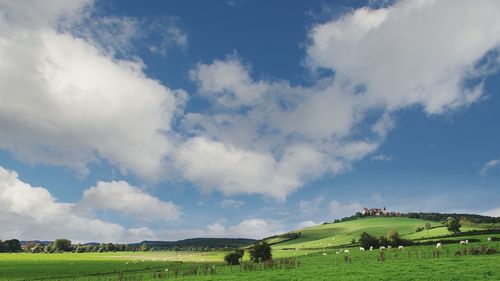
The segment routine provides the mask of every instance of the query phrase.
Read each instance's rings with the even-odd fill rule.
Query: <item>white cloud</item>
[[[94,210],[110,210],[122,214],[145,220],[161,219],[169,221],[178,219],[181,213],[179,207],[171,202],[165,202],[131,185],[124,181],[114,181],[110,182],[98,182],[96,186],[88,188],[84,191],[81,203],[82,207]]]
[[[307,51],[311,66],[334,69],[339,77],[354,85],[363,85],[367,88],[363,94],[365,102],[380,105],[392,110],[413,105],[421,105],[427,113],[434,114],[467,105],[477,100],[482,94],[482,84],[467,85],[467,78],[476,78],[479,73],[475,65],[489,51],[499,47],[500,41],[500,3],[494,0],[482,1],[478,4],[466,0],[456,1],[399,1],[395,5],[378,9],[360,8],[338,19],[314,27],[310,34],[311,43]]]
[[[491,169],[493,169],[499,165],[500,165],[500,159],[493,159],[495,160],[491,160],[484,164],[482,168],[479,173],[482,176],[486,176]]]
[[[254,218],[244,220],[238,224],[229,226],[225,226],[221,223],[218,222],[207,226],[207,235],[210,237],[225,237],[248,238],[260,239],[281,233],[283,233],[283,225],[280,223],[274,220]]]
[[[74,241],[89,242],[93,241],[106,242],[130,242],[142,239],[155,239],[154,234],[147,228],[127,229],[120,225],[100,220],[79,212],[75,204],[59,202],[45,187],[33,187],[19,179],[16,173],[0,167],[0,211],[0,237],[6,238],[8,237],[26,240],[51,240],[63,237]]]
[[[297,146],[286,148],[282,161],[278,162],[269,154],[240,149],[230,145],[200,137],[196,137],[188,140],[177,148],[175,161],[177,170],[181,172],[186,178],[196,183],[207,190],[217,190],[227,195],[239,193],[256,194],[266,194],[282,200],[291,192],[300,187],[303,182],[304,178],[321,170],[318,163],[321,163],[322,155],[313,149],[306,146]]]
[[[316,197],[311,200],[300,200],[299,203],[299,207],[300,211],[306,213],[310,213],[315,211],[319,209],[320,205],[323,201],[324,200],[324,196],[322,195]]]
[[[193,238],[200,237],[229,238],[243,238],[260,239],[285,232],[284,230],[284,226],[278,221],[270,219],[256,218],[248,218],[236,224],[228,225],[223,222],[226,220],[221,220],[208,225],[204,228],[194,229],[182,229],[158,231],[157,236],[164,240],[174,240],[185,239],[189,237]]]
[[[308,63],[312,70],[325,67],[335,72],[334,76],[319,80],[308,87],[292,86],[286,81],[258,80],[251,77],[251,67],[241,62],[235,54],[223,60],[215,60],[210,64],[199,63],[190,73],[191,78],[198,83],[200,96],[205,96],[212,105],[205,113],[187,114],[183,121],[186,131],[196,136],[182,145],[181,153],[177,155],[177,164],[185,178],[200,185],[227,193],[259,193],[281,198],[298,189],[305,183],[326,174],[337,174],[350,170],[352,164],[375,152],[395,125],[394,113],[401,109],[417,105],[429,114],[439,114],[469,105],[482,97],[482,82],[475,83],[471,79],[480,81],[495,69],[496,59],[477,65],[488,52],[500,47],[500,8],[497,1],[484,1],[479,5],[466,1],[400,1],[390,5],[376,5],[379,9],[361,8],[334,20],[316,25],[309,33],[310,42],[307,48]],[[283,172],[282,167],[288,166],[287,152],[298,146],[307,148],[308,153],[302,154],[308,163],[296,161],[291,170]],[[389,160],[389,156],[374,155],[374,160]],[[465,18],[466,24],[456,25]]]
[[[196,68],[190,71],[191,78],[198,83],[200,92],[206,95],[214,97],[216,102],[220,105],[230,107],[245,105],[250,105],[258,101],[267,89],[268,85],[264,82],[255,82],[250,78],[249,69],[242,65],[237,57],[229,57],[225,61],[215,60],[211,65],[203,64],[198,64]]]
[[[335,218],[340,218],[349,216],[353,215],[357,212],[360,212],[363,207],[362,203],[356,202],[345,203],[335,200],[334,200],[329,203],[329,210],[331,215]]]
[[[42,7],[38,4],[24,10],[15,4],[3,5],[2,9],[0,35],[2,39],[0,46],[0,98],[2,102],[0,106],[0,147],[10,151],[27,163],[66,166],[84,173],[88,164],[103,159],[116,166],[124,173],[131,172],[148,179],[158,179],[164,170],[164,158],[172,147],[170,124],[174,114],[180,105],[175,96],[186,94],[168,89],[157,81],[147,78],[144,72],[145,67],[141,61],[116,59],[99,47],[96,42],[74,37],[70,32],[56,32],[54,19],[68,14],[50,14],[51,24],[44,27],[19,25],[17,19],[34,16],[28,11],[38,12]],[[63,1],[53,2],[56,7],[49,12],[67,11],[66,6],[74,7]]]
[[[313,222],[315,221],[307,220],[309,221],[304,221],[300,223],[296,226],[296,229],[300,229],[314,226],[318,225],[320,223]]]
[[[234,207],[235,208],[243,206],[245,203],[243,201],[231,199],[225,199],[221,201],[221,206],[226,208],[230,207]]]
[[[499,208],[495,208],[495,209],[488,210],[482,213],[482,215],[494,217],[500,217],[500,206]]]

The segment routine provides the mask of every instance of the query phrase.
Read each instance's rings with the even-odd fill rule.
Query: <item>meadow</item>
[[[493,235],[480,235],[462,236],[458,239],[474,239],[481,241],[464,245],[456,243],[443,245],[441,249],[436,249],[435,245],[405,247],[404,249],[361,251],[358,246],[348,245],[352,239],[356,239],[363,230],[376,235],[384,235],[389,230],[395,229],[405,237],[415,237],[440,236],[446,233],[440,224],[433,223],[433,229],[427,231],[415,232],[415,228],[429,221],[405,218],[370,218],[333,224],[328,224],[302,229],[299,238],[274,245],[272,253],[275,262],[255,264],[248,261],[248,254],[245,254],[242,265],[227,266],[223,264],[224,251],[199,252],[150,251],[146,252],[67,253],[39,254],[24,253],[0,254],[0,280],[169,280],[307,280],[500,280],[500,242],[487,240]]]

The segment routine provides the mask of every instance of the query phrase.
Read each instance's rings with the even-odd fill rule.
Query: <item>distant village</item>
[[[404,213],[392,211],[388,211],[385,206],[382,209],[378,208],[372,208],[370,209],[365,207],[361,210],[361,214],[364,216],[405,216],[409,214],[405,213]]]

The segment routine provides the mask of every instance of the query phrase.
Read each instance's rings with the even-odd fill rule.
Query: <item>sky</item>
[[[0,230],[0,239],[43,240],[66,238],[80,242],[137,242],[145,240],[173,240],[197,237],[232,237],[259,238],[352,215],[363,207],[382,207],[401,212],[459,212],[500,216],[500,55],[500,2],[493,0],[309,1],[261,0],[180,1],[36,0],[23,1],[0,0]]]

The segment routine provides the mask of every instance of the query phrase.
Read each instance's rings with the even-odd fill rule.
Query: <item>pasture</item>
[[[197,253],[159,252],[90,253],[86,254],[0,254],[0,280],[163,280],[173,279],[181,280],[352,280],[500,280],[500,254],[487,255],[480,253],[472,254],[472,249],[480,249],[482,245],[500,252],[500,242],[482,241],[463,246],[457,244],[447,245],[436,251],[435,246],[425,246],[407,247],[402,250],[393,249],[386,251],[361,251],[356,247],[346,248],[350,253],[345,253],[339,249],[315,250],[272,250],[276,264],[252,264],[247,262],[243,265],[227,266],[222,264],[222,252]]]
[[[289,248],[293,248],[300,249],[305,248],[309,249],[314,248],[324,248],[350,244],[352,239],[358,239],[362,232],[367,232],[375,236],[385,236],[389,230],[396,230],[404,239],[406,235],[414,234],[416,228],[424,226],[428,222],[434,227],[442,226],[439,223],[425,220],[402,217],[378,217],[376,218],[365,218],[333,224],[325,224],[302,229],[297,231],[302,234],[299,238],[283,242],[275,245],[274,248],[278,249]],[[270,242],[275,242],[276,240]]]

